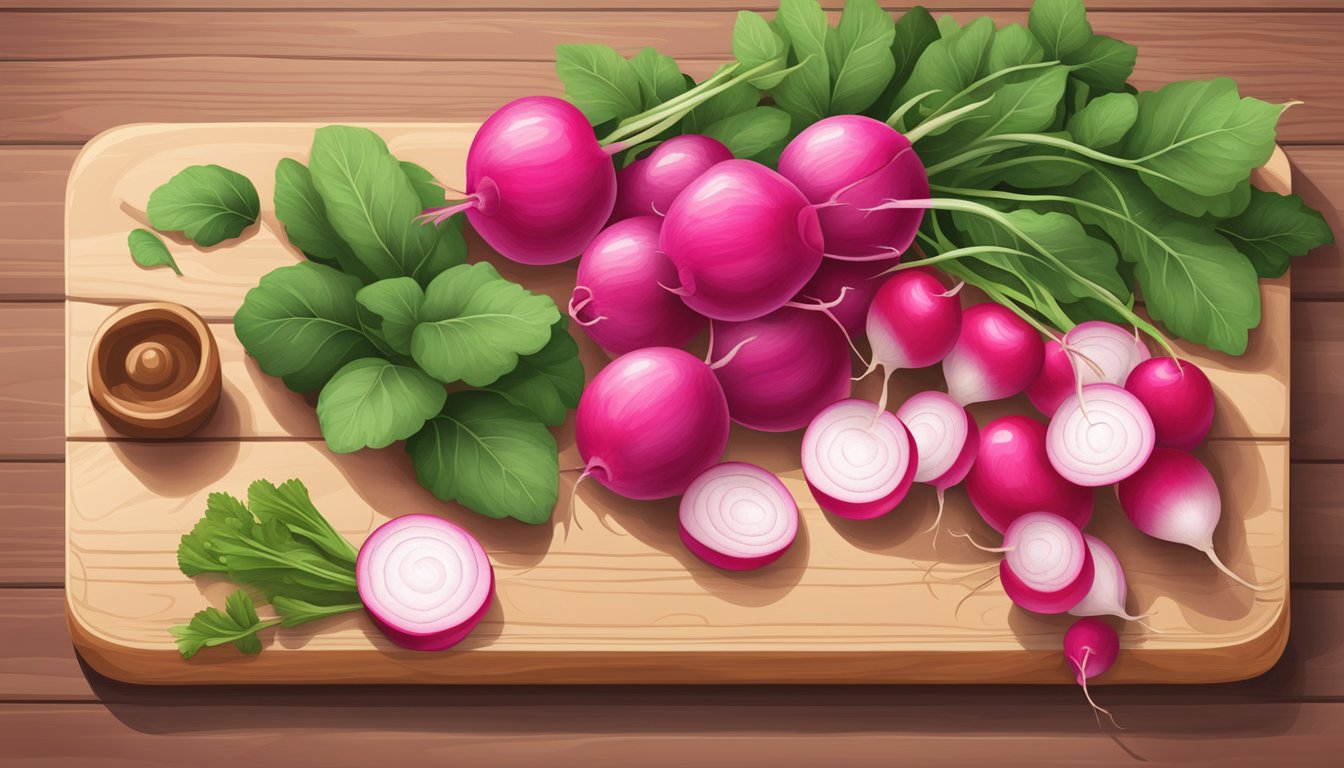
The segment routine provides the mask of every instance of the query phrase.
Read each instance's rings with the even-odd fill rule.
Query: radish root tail
[[[1249,589],[1259,592],[1270,591],[1273,587],[1265,585],[1260,585],[1254,584],[1242,578],[1224,564],[1213,549],[1210,548],[1203,551],[1217,568],[1235,581]]]
[[[1078,677],[1080,686],[1087,701],[1094,711],[1094,715],[1097,719],[1098,727],[1101,728],[1100,714],[1105,713],[1114,727],[1120,730],[1125,730],[1119,724],[1110,711],[1097,705],[1092,698],[1088,687],[1086,673],[1080,670]],[[1087,662],[1091,652],[1091,648],[1085,648],[1081,668],[1085,671]]]
[[[951,536],[965,539],[974,547],[982,551],[990,553],[1005,553],[1013,550],[1011,548],[1002,547],[998,548],[985,547],[981,545],[974,540],[969,533],[963,532],[955,532],[950,532]]]

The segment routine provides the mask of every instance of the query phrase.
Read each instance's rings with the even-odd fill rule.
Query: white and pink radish
[[[1146,410],[1137,398],[1119,386],[1102,383],[1089,385],[1064,399],[1050,421],[1047,433],[1047,454],[1054,469],[1069,482],[1086,487],[1096,487],[1115,484],[1138,472],[1153,452],[1155,441],[1154,426]]]
[[[949,290],[929,271],[921,269],[899,271],[881,284],[868,310],[866,328],[872,354],[869,370],[880,367],[883,378],[882,393],[878,402],[878,411],[886,410],[890,376],[897,370],[928,367],[944,360],[957,342],[962,327],[963,315],[956,290]]]
[[[1214,550],[1213,535],[1221,516],[1221,497],[1216,483],[1207,468],[1195,457],[1176,449],[1157,448],[1138,472],[1119,484],[1117,495],[1124,512],[1138,530],[1156,539],[1186,545],[1202,552],[1225,574],[1244,586],[1259,591],[1270,588],[1253,584],[1239,576],[1224,564]]]
[[[654,346],[683,347],[705,327],[706,320],[660,286],[676,281],[676,268],[658,249],[661,219],[653,216],[638,216],[619,221],[606,228],[589,244],[579,262],[575,286],[568,306],[569,314],[603,349],[614,355]]]
[[[356,565],[356,583],[361,601],[380,630],[396,644],[415,650],[434,651],[446,649],[462,641],[481,621],[494,595],[494,569],[480,543],[462,528],[439,517],[415,513],[394,519],[377,528],[359,549]]]
[[[667,347],[652,347],[628,353],[610,363],[595,376],[583,392],[576,413],[575,442],[584,463],[583,477],[590,476],[617,494],[630,499],[660,499],[682,494],[696,477],[719,461],[727,445],[730,424],[726,399],[710,365],[684,351]]]
[[[849,338],[853,339],[865,335],[869,309],[884,280],[878,276],[897,263],[896,259],[879,262],[855,262],[832,259],[824,259],[817,271],[795,298],[796,302],[812,301],[827,305],[828,310],[844,329]]]
[[[687,185],[714,165],[733,158],[731,151],[719,141],[704,135],[687,134],[671,138],[661,143],[646,156],[636,160],[617,173],[617,194],[612,220],[620,220],[636,216],[664,216],[674,199]]]
[[[466,201],[425,211],[421,218],[438,223],[464,210],[472,227],[495,250],[512,261],[532,265],[556,264],[578,257],[608,221],[616,199],[616,174],[609,152],[600,145],[589,122],[578,108],[562,99],[546,96],[528,96],[509,102],[493,113],[478,130],[468,151],[466,166]]]
[[[973,505],[984,520],[997,531],[1004,532],[1018,518],[1031,512],[1044,511],[1060,515],[1080,529],[1090,520],[1093,507],[1093,491],[1065,480],[1056,472],[1046,453],[1046,426],[1028,416],[1012,415],[991,421],[981,429],[979,448],[966,480],[966,488]]]
[[[1088,702],[1096,712],[1107,714],[1114,725],[1115,720],[1109,711],[1098,706],[1093,700],[1088,689],[1087,681],[1106,673],[1114,664],[1119,654],[1119,637],[1115,630],[1103,621],[1094,617],[1087,617],[1076,622],[1066,631],[1063,642],[1064,659],[1074,673],[1076,682],[1081,687]]]
[[[896,411],[896,415],[910,432],[916,445],[917,461],[913,482],[929,484],[936,489],[938,505],[937,515],[930,531],[937,528],[943,514],[945,491],[965,479],[975,459],[979,444],[979,430],[975,421],[960,404],[942,392],[928,391],[913,395]]]
[[[1129,375],[1123,386],[1145,406],[1153,422],[1157,447],[1190,450],[1204,441],[1212,425],[1215,407],[1212,386],[1204,372],[1196,365],[1169,357],[1158,357],[1141,362]]]
[[[825,206],[819,213],[827,254],[852,258],[904,252],[913,241],[923,217],[923,209],[865,211],[892,199],[926,199],[930,190],[925,168],[907,138],[885,123],[859,115],[839,115],[820,120],[799,133],[782,151],[778,165],[780,173],[798,186],[812,203]]]
[[[950,396],[963,405],[1003,399],[1020,393],[1035,380],[1042,366],[1044,350],[1039,333],[1010,309],[995,303],[984,303],[969,308],[963,313],[958,340],[943,360],[943,370]]]
[[[736,321],[758,318],[783,306],[812,278],[823,258],[823,242],[816,209],[790,181],[766,166],[747,160],[735,159],[717,164],[691,182],[674,200],[663,221],[659,246],[677,268],[678,283],[666,286],[695,311],[712,319]]]
[[[798,532],[799,515],[795,500],[786,488],[774,474],[756,465],[740,462],[726,462],[707,469],[690,484],[682,498],[679,510],[679,531],[683,542],[692,553],[709,564],[728,570],[748,570],[762,567],[778,559],[792,544]]]
[[[1083,536],[1094,563],[1094,575],[1091,587],[1086,596],[1068,612],[1072,615],[1081,617],[1094,616],[1113,616],[1129,621],[1138,621],[1145,617],[1130,614],[1126,609],[1127,583],[1119,560],[1112,548],[1099,538],[1084,533]]]
[[[1079,324],[1065,334],[1062,341],[1053,339],[1045,341],[1043,364],[1039,376],[1025,391],[1033,405],[1048,419],[1068,396],[1077,392],[1080,387],[1097,383],[1108,383],[1123,387],[1130,373],[1137,365],[1150,358],[1150,353],[1136,335],[1115,324],[1103,321],[1088,321]]]
[[[916,446],[910,432],[896,416],[886,411],[880,411],[875,422],[872,402],[850,398],[833,404],[820,412],[808,427],[802,440],[802,468],[808,485],[821,508],[836,515],[852,519],[870,519],[889,513],[905,496],[912,484],[917,462]]]
[[[1091,589],[1094,578],[1094,565],[1092,555],[1078,527],[1064,517],[1048,512],[1032,512],[1016,518],[1004,533],[1003,547],[988,550],[1005,553],[1000,565],[1000,579],[1005,592],[1015,605],[1035,613],[1048,614],[1066,613],[1078,605]]]
[[[849,396],[851,388],[851,363],[849,347],[841,329],[821,312],[785,306],[761,318],[739,322],[713,321],[711,359],[723,358],[733,349],[741,345],[737,355],[713,371],[723,388],[732,420],[749,428],[769,432],[782,432],[805,428],[824,407]]]

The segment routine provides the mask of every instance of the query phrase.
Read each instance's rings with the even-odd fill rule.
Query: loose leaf
[[[511,402],[526,408],[549,426],[556,426],[563,422],[568,411],[577,407],[585,383],[585,374],[576,343],[567,330],[566,318],[562,315],[562,321],[552,326],[550,340],[539,352],[519,358],[517,367],[491,385],[490,389],[501,394]]]
[[[151,193],[147,207],[147,216],[151,227],[164,232],[179,231],[199,245],[208,247],[238,236],[256,221],[260,211],[259,197],[254,186],[245,176],[217,165],[199,165],[188,167]]]
[[[751,158],[770,148],[790,134],[790,118],[787,113],[772,107],[756,107],[748,111],[726,118],[707,127],[703,133],[722,142],[738,158]]]
[[[141,228],[131,231],[128,236],[128,245],[133,261],[144,268],[152,268],[162,266],[167,266],[180,276],[182,274],[175,260],[159,236],[149,230]]]
[[[1102,92],[1121,92],[1133,71],[1137,56],[1137,47],[1106,36],[1095,35],[1080,48],[1062,57],[1062,61],[1071,67],[1073,76]]]
[[[349,453],[365,448],[382,448],[413,435],[442,408],[446,395],[443,385],[416,368],[396,365],[379,358],[363,358],[352,362],[340,369],[322,389],[316,408],[319,424],[328,448],[335,453]]]
[[[1293,195],[1282,195],[1252,188],[1248,206],[1238,217],[1217,224],[1217,231],[1228,239],[1239,251],[1247,256],[1261,278],[1276,278],[1282,276],[1287,269],[1291,257],[1300,256],[1319,246],[1334,242],[1334,235],[1320,213],[1306,206],[1300,197]]]
[[[1024,81],[1002,85],[993,95],[989,102],[979,109],[968,114],[944,132],[927,137],[920,145],[920,157],[927,163],[932,164],[960,154],[966,147],[996,135],[1043,131],[1054,120],[1059,103],[1062,99],[1068,71],[1059,65],[1036,71],[1034,75]]]
[[[903,103],[920,94],[933,91],[932,95],[920,103],[916,113],[926,115],[941,107],[977,80],[985,68],[995,31],[994,23],[988,18],[979,18],[965,27],[943,36],[929,45],[915,65],[909,79],[898,95],[896,103]],[[906,123],[913,126],[912,115],[907,115]]]
[[[275,270],[261,278],[259,285],[248,292],[234,319],[234,332],[265,373],[282,378],[291,390],[302,392],[320,389],[341,367],[356,359],[378,355],[378,350],[363,332],[357,315],[355,297],[361,285],[357,279],[320,264],[305,262]]]
[[[538,352],[550,339],[550,328],[560,316],[553,301],[547,296],[530,293],[518,285],[503,279],[489,263],[455,267],[443,273],[427,286],[418,324],[412,334],[412,356],[424,371],[445,383],[461,380],[472,386],[487,386],[515,367],[518,356]]]
[[[1138,115],[1138,104],[1136,98],[1126,93],[1113,93],[1098,97],[1089,102],[1068,121],[1067,129],[1076,142],[1095,149],[1104,149],[1119,143],[1134,124]]]
[[[990,73],[1026,64],[1033,64],[1045,61],[1044,50],[1031,33],[1021,25],[1013,24],[999,29],[995,35],[988,54],[986,70]],[[1023,72],[1029,73],[1030,69]]]
[[[212,647],[232,643],[243,653],[253,655],[260,653],[262,647],[256,635],[260,631],[280,623],[279,619],[264,621],[260,620],[251,599],[245,590],[239,590],[226,597],[226,611],[210,607],[195,614],[188,625],[173,626],[170,631],[176,639],[176,644],[183,658],[190,659],[204,647]]]
[[[556,68],[559,78],[564,85],[566,98],[582,110],[591,124],[596,125],[614,119],[623,119],[640,113],[643,104],[639,79],[631,65],[612,48],[601,45],[560,44],[556,48]]]
[[[891,79],[896,66],[891,50],[895,32],[893,18],[873,0],[847,0],[836,28],[827,31],[825,42],[831,85],[829,109],[832,114],[859,113],[871,106]]]
[[[458,502],[479,513],[496,518],[512,517],[528,523],[541,524],[549,518],[558,497],[558,450],[553,436],[530,412],[494,392],[470,391],[450,394],[442,412],[405,443],[420,483],[439,499]]]
[[[284,226],[287,239],[311,261],[337,268],[363,280],[371,280],[373,276],[355,257],[353,252],[330,223],[325,205],[312,182],[311,172],[305,165],[289,158],[282,158],[276,166],[274,202],[276,216]]]
[[[701,133],[708,127],[728,117],[742,113],[753,108],[760,100],[760,92],[756,87],[744,82],[738,82],[712,97],[693,109],[683,120],[683,130],[687,133]]]
[[[682,94],[687,90],[687,84],[675,59],[660,53],[652,47],[646,47],[628,61],[638,80],[642,97],[642,106],[645,111]]]
[[[420,312],[424,299],[424,292],[412,278],[401,277],[381,281],[362,287],[355,296],[359,305],[378,317],[377,331],[396,353],[410,355],[412,334],[419,321]]]

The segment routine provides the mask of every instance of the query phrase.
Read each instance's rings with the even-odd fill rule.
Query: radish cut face
[[[949,396],[940,392],[930,391],[916,394],[910,398],[897,410],[896,415],[908,428],[916,444],[918,459],[914,482],[926,483],[942,490],[962,482],[970,469],[979,445],[979,430],[975,422],[965,410]]]
[[[1122,388],[1111,384],[1093,384],[1083,388],[1081,393],[1066,398],[1050,421],[1047,434],[1047,454],[1055,470],[1068,481],[1086,487],[1096,487],[1118,483],[1136,473],[1151,456],[1155,443],[1153,423],[1139,400]]]
[[[694,480],[683,495],[679,511],[680,537],[693,554],[714,566],[731,570],[746,570],[762,567],[779,558],[795,540],[799,522],[798,509],[792,496],[774,474],[758,466],[740,462],[726,462],[710,468]]]
[[[1078,528],[1060,516],[1043,512],[1021,516],[1010,525],[1004,536],[1004,547],[1007,551],[1000,565],[1000,576],[1005,591],[1015,604],[1029,611],[1046,614],[1064,613],[1075,607],[1087,594],[1091,588],[1094,576],[1094,564],[1089,550]]]
[[[716,164],[733,158],[731,151],[719,141],[704,135],[687,134],[671,138],[661,143],[646,156],[635,161],[617,173],[617,193],[613,219],[620,220],[636,216],[662,216],[666,213],[675,197],[697,177]]]
[[[439,517],[415,513],[391,520],[374,531],[359,550],[356,565],[356,581],[361,600],[376,624],[390,640],[406,648],[429,651],[446,649],[460,642],[478,624],[491,603],[494,587],[493,569],[481,544],[463,529]]]
[[[896,416],[886,411],[878,412],[876,422],[873,403],[860,399],[848,399],[833,404],[820,412],[805,431],[802,446],[802,467],[808,484],[821,507],[830,513],[853,519],[874,518],[890,512],[904,497],[913,481],[916,464],[915,444],[908,429]]]
[[[1135,367],[1150,358],[1150,353],[1134,334],[1115,324],[1103,321],[1089,321],[1079,324],[1065,334],[1064,345],[1054,340],[1045,341],[1044,363],[1040,373],[1026,392],[1033,405],[1044,415],[1050,417],[1064,400],[1083,386],[1098,383],[1108,383],[1124,387],[1127,378]]]

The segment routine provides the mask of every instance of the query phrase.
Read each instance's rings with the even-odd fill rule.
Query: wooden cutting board
[[[567,502],[575,473],[563,474],[553,523],[541,526],[487,519],[433,498],[417,484],[401,447],[337,456],[324,449],[311,405],[257,368],[233,335],[231,318],[246,292],[269,270],[301,259],[286,243],[271,206],[275,163],[284,156],[304,160],[317,123],[131,125],[107,132],[87,144],[71,172],[66,209],[67,475],[66,595],[75,646],[96,670],[118,680],[147,683],[1068,682],[1059,647],[1068,617],[1039,617],[1014,608],[995,583],[973,593],[990,575],[991,557],[946,534],[933,546],[934,495],[919,485],[897,511],[878,520],[849,522],[816,508],[799,471],[800,433],[768,435],[735,428],[726,458],[756,462],[779,474],[796,497],[803,517],[797,542],[781,560],[758,572],[726,574],[687,554],[677,535],[675,501],[637,504],[585,483],[572,510]],[[230,648],[208,649],[189,661],[179,658],[167,629],[235,589],[217,578],[186,579],[175,566],[177,539],[197,521],[212,490],[242,495],[250,481],[304,480],[318,508],[355,544],[388,518],[415,512],[439,513],[479,537],[495,565],[499,593],[483,622],[457,649],[435,653],[406,652],[387,641],[361,613],[263,634],[264,653],[246,658]],[[1188,353],[1213,379],[1219,407],[1211,441],[1197,452],[1212,468],[1225,500],[1215,545],[1235,572],[1274,588],[1259,594],[1233,585],[1195,550],[1149,539],[1131,529],[1108,489],[1100,490],[1090,530],[1113,545],[1129,574],[1131,611],[1148,614],[1152,630],[1125,625],[1120,660],[1102,682],[1188,683],[1235,680],[1260,674],[1278,659],[1288,635],[1288,502],[1289,284],[1287,278],[1262,285],[1264,319],[1244,357]],[[222,352],[224,398],[214,419],[191,439],[159,442],[123,440],[106,428],[89,403],[85,374],[91,335],[115,307],[148,299],[184,302],[208,319]],[[126,235],[144,223],[149,192],[189,164],[219,163],[253,179],[263,202],[262,219],[239,239],[207,249],[168,238],[183,274],[138,268],[127,254]],[[474,124],[376,124],[398,158],[418,162],[458,189]],[[493,261],[504,275],[565,303],[573,283],[573,264],[538,269],[506,263],[477,240],[471,257]],[[959,489],[950,492],[944,530],[966,530],[987,542],[993,538]],[[937,370],[899,375],[892,401],[941,383]],[[1286,192],[1290,176],[1285,156],[1278,152],[1257,183]],[[556,430],[563,467],[579,467],[571,420]],[[972,408],[980,423],[1006,412],[1033,412],[1022,399]],[[607,359],[575,328],[590,378]],[[855,393],[870,397],[876,382],[864,382]]]

